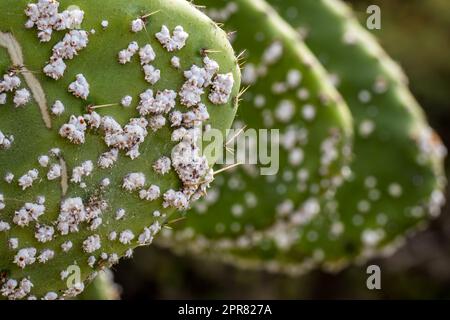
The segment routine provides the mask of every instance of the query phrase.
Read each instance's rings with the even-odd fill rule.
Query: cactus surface
[[[274,175],[262,176],[258,167],[245,165],[223,174],[218,188],[214,188],[202,202],[195,206],[197,212],[184,221],[182,230],[165,230],[166,237],[160,238],[162,245],[175,241],[181,245],[174,245],[175,250],[187,248],[195,252],[206,252],[226,258],[228,250],[250,245],[256,239],[261,239],[269,257],[277,252],[272,242],[280,243],[293,240],[284,238],[297,235],[298,224],[313,218],[319,211],[320,203],[326,199],[332,199],[336,187],[342,183],[351,152],[351,120],[347,107],[328,81],[326,73],[292,28],[281,19],[265,2],[242,0],[230,2],[217,0],[200,2],[205,5],[207,14],[225,24],[226,31],[235,31],[233,43],[236,50],[246,50],[247,60],[243,70],[243,83],[251,86],[244,96],[238,116],[240,126],[246,126],[246,130],[272,128],[280,130],[279,171]],[[279,54],[274,62],[271,56],[275,53]],[[298,215],[288,216],[293,209]]]
[[[196,240],[202,244],[206,254],[241,266],[300,274],[318,265],[328,270],[338,270],[354,260],[362,261],[375,255],[392,253],[404,241],[404,237],[426,225],[430,218],[438,216],[444,199],[443,190],[445,183],[443,168],[443,158],[446,152],[440,140],[428,125],[420,108],[408,90],[405,76],[380,47],[374,38],[360,26],[348,8],[337,0],[272,0],[270,1],[298,32],[329,72],[332,81],[350,107],[354,120],[355,144],[350,178],[337,192],[335,197],[321,202],[321,212],[312,219],[299,224],[297,232],[291,234],[280,228],[267,237],[246,239],[241,236],[241,241],[230,245],[220,239],[209,240],[199,232],[201,228],[191,223],[188,227],[197,231]],[[194,251],[184,243],[178,242],[176,232],[170,241],[164,238],[166,246],[171,241],[175,251]],[[218,200],[218,207],[227,210],[234,204],[224,197]],[[253,189],[249,188],[243,192],[254,192],[263,188],[273,189],[269,184]],[[208,214],[214,219],[221,216],[216,210]],[[295,208],[286,214],[294,218],[298,213]],[[240,12],[245,17],[249,12]],[[187,231],[180,229],[179,234]]]
[[[54,299],[74,296],[83,290],[84,284],[95,278],[97,271],[114,264],[123,256],[130,257],[135,247],[150,244],[153,238],[168,221],[175,210],[184,210],[205,192],[213,178],[212,166],[216,159],[203,157],[200,153],[198,134],[211,128],[223,131],[230,127],[237,109],[237,97],[240,85],[240,72],[237,60],[224,32],[212,21],[191,4],[183,0],[94,1],[80,0],[41,0],[34,2],[23,0],[1,0],[0,5],[0,104],[0,297],[11,299]],[[202,82],[183,72],[195,67],[202,75]]]

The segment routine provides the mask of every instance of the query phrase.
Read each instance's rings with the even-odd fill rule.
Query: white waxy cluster
[[[67,241],[61,244],[61,249],[64,251],[62,252],[67,252],[73,247],[73,243],[71,241]]]
[[[19,284],[16,280],[12,279],[8,279],[2,286],[0,290],[0,293],[5,297],[12,300],[22,299],[26,297],[31,291],[33,284],[29,279],[25,278],[23,278]]]
[[[167,114],[175,107],[177,95],[175,91],[171,90],[157,91],[155,98],[153,95],[153,91],[150,89],[140,94],[141,99],[137,108],[137,109],[142,116],[145,116],[150,114],[154,115],[163,114]]]
[[[85,133],[87,126],[85,119],[81,116],[77,117],[73,115],[70,118],[69,123],[64,124],[59,130],[59,134],[64,138],[66,138],[71,142],[75,144],[83,144],[85,141]]]
[[[38,30],[38,37],[41,42],[50,42],[53,31],[59,31],[78,28],[81,24],[84,18],[84,12],[76,8],[71,8],[70,10],[66,10],[60,13],[58,12],[59,6],[59,2],[55,0],[40,0],[36,3],[28,4],[25,13],[29,19],[25,24],[26,29],[36,27]]]
[[[56,116],[59,116],[63,114],[65,110],[65,108],[63,104],[60,100],[56,100],[54,104],[52,105],[51,110],[52,114]]]
[[[171,59],[171,64],[174,68],[179,69],[181,66],[180,58],[176,56],[173,56]]]
[[[19,178],[18,183],[21,188],[22,186],[22,190],[24,190],[32,186],[35,180],[37,180],[39,173],[40,172],[36,169],[31,169],[24,175]]]
[[[233,74],[229,73],[227,74],[218,74],[215,78],[212,84],[212,89],[208,99],[215,104],[223,104],[227,103],[230,97],[234,82]]]
[[[122,186],[125,190],[130,191],[134,191],[141,188],[145,185],[146,180],[145,175],[141,172],[137,172],[139,173],[130,173],[124,177],[123,184]]]
[[[201,102],[201,97],[204,93],[204,89],[211,85],[212,87],[209,97],[210,101],[215,104],[223,104],[228,103],[234,83],[234,79],[232,73],[224,74],[216,74],[219,70],[219,66],[217,62],[207,57],[203,59],[204,66],[203,68],[193,65],[190,70],[184,72],[184,75],[187,80],[183,85],[180,91],[181,103],[187,107],[191,107],[197,105]]]
[[[33,264],[36,260],[36,254],[37,250],[35,248],[31,247],[29,248],[24,248],[19,250],[15,256],[13,262],[23,269],[28,265],[29,265]]]
[[[79,74],[77,75],[76,76],[76,81],[72,82],[69,86],[68,90],[76,97],[86,100],[89,95],[90,91],[89,90],[90,86],[83,74]]]
[[[92,235],[90,236],[84,240],[82,245],[83,249],[86,253],[91,253],[96,251],[100,249],[101,247],[101,243],[100,236],[98,235]]]
[[[4,179],[8,184],[12,183],[12,182],[14,179],[14,174],[11,173],[11,172],[7,172],[9,173],[6,173]]]
[[[127,95],[128,96],[123,97],[121,101],[121,105],[124,107],[130,107],[133,99],[131,96]]]
[[[38,241],[43,243],[48,242],[52,240],[54,235],[54,229],[52,226],[42,225],[43,226],[38,226],[37,230],[35,234],[35,237]]]
[[[126,126],[123,129],[112,117],[106,116],[101,119],[101,127],[103,130],[105,135],[104,139],[106,144],[110,147],[127,151],[126,155],[133,159],[137,158],[140,154],[139,149],[140,144],[143,143],[148,133],[146,128],[148,125],[148,121],[144,118],[132,118]]]
[[[131,230],[126,230],[122,232],[121,232],[119,236],[119,242],[126,245],[126,244],[130,244],[131,242],[135,237],[135,236]]]
[[[161,77],[161,72],[160,70],[155,68],[153,65],[145,64],[143,67],[144,74],[145,76],[145,80],[152,85],[156,84],[160,79]]]
[[[90,176],[93,171],[93,165],[92,161],[89,160],[84,162],[79,166],[75,167],[72,172],[71,182],[77,183],[81,183],[83,176]]]
[[[125,215],[126,213],[125,209],[121,208],[117,210],[115,215],[115,219],[118,220],[122,219]]]
[[[118,55],[118,57],[119,63],[124,64],[128,63],[130,62],[132,57],[138,52],[139,48],[139,46],[137,42],[133,41],[128,45],[127,49],[121,50]]]
[[[30,102],[31,98],[31,95],[28,89],[25,88],[19,89],[21,82],[20,78],[13,72],[9,74],[5,74],[0,82],[0,105],[6,103],[7,96],[6,92],[14,92],[13,102],[16,108],[23,106]]]
[[[24,106],[25,105],[30,101],[31,97],[31,95],[28,89],[24,88],[23,89],[17,90],[15,93],[13,101],[16,107]]]
[[[0,132],[0,149],[5,149],[5,150],[10,148],[14,140],[14,138],[12,135],[8,136],[4,136],[6,135],[1,131]]]
[[[47,173],[47,179],[51,181],[59,178],[60,176],[61,178],[62,171],[61,166],[58,164],[52,164],[48,172]]]
[[[211,85],[213,78],[219,70],[219,66],[217,62],[207,57],[203,59],[204,68],[201,68],[195,65],[194,65],[188,70],[184,72],[184,75],[187,80],[183,85],[180,91],[181,103],[186,106],[189,107],[195,106],[201,102],[201,97],[205,91],[203,89]]]
[[[11,250],[13,250],[17,249],[19,245],[19,241],[18,238],[10,238],[8,241],[8,245]]]
[[[94,129],[99,129],[101,125],[102,118],[99,114],[94,111],[84,115],[83,116],[89,128]]]
[[[5,202],[4,196],[1,192],[0,195],[0,211],[4,209],[5,207],[6,206],[4,200]]]
[[[66,235],[70,233],[79,232],[79,225],[83,222],[87,220],[87,215],[86,210],[81,198],[77,197],[78,198],[70,198],[66,199],[62,202],[59,215],[57,221],[57,228],[62,235]]]
[[[10,230],[10,226],[9,223],[8,223],[4,221],[0,220],[0,232],[10,231],[8,230]]]
[[[169,190],[165,192],[163,196],[164,200],[163,205],[166,209],[166,207],[171,207],[175,208],[179,210],[187,210],[189,205],[189,199],[187,195],[180,191],[176,191],[172,189],[169,189]]]
[[[117,151],[119,150],[114,148],[109,151],[106,152],[101,155],[100,156],[98,160],[98,164],[100,168],[104,169],[112,167],[115,162],[117,161],[119,152]]]
[[[173,35],[171,35],[169,30],[167,26],[163,25],[160,32],[155,35],[158,40],[163,46],[167,51],[171,52],[182,49],[184,47],[189,36],[189,34],[185,32],[182,26],[176,26],[173,31]]]
[[[51,300],[49,301],[56,300],[58,298],[58,294],[54,292],[49,292],[47,293],[46,293],[44,297],[43,296],[42,300]]]
[[[149,119],[149,129],[150,127],[153,132],[155,132],[157,131],[166,125],[166,119],[163,115],[159,114],[157,115],[151,116]]]
[[[50,260],[54,258],[55,254],[54,250],[46,249],[44,250],[43,250],[37,258],[40,263],[45,263]]]
[[[160,189],[159,187],[155,185],[151,185],[147,190],[144,189],[140,190],[139,195],[141,199],[151,201],[155,200],[160,197]]]
[[[200,150],[195,144],[195,142],[186,141],[186,137],[172,149],[172,156],[171,154],[172,165],[183,183],[185,185],[189,188],[202,185],[202,184],[211,182],[213,180],[212,171],[209,167],[206,157],[200,155]]]
[[[151,89],[149,89],[144,92],[140,94],[140,101],[137,109],[142,116],[150,115],[167,114],[175,107],[177,94],[171,90],[158,91],[155,97]]]
[[[0,81],[0,93],[7,92],[11,92],[16,90],[20,87],[21,83],[21,82],[20,78],[16,75],[12,75],[6,74],[3,76],[3,80]]]
[[[161,229],[161,225],[158,220],[153,223],[153,224],[148,227],[144,228],[144,230],[138,237],[138,243],[141,245],[148,245],[152,243],[154,237]]]
[[[164,156],[160,158],[153,164],[153,167],[154,171],[162,175],[163,175],[169,172],[171,168],[171,162],[170,158]]]
[[[48,156],[46,155],[41,155],[40,157],[39,155],[38,161],[41,167],[45,167],[44,168],[48,166],[50,160]]]
[[[154,61],[156,57],[156,55],[151,45],[149,43],[139,50],[140,61],[141,59],[141,65],[144,65],[149,64],[149,63]]]
[[[145,23],[143,19],[139,18],[137,18],[131,22],[131,31],[135,33],[142,31],[145,27]]]
[[[64,36],[63,40],[59,42],[54,46],[52,51],[53,53],[49,60],[49,63],[45,66],[43,70],[46,75],[56,80],[60,79],[63,76],[67,66],[64,61],[73,59],[78,53],[80,51],[86,47],[88,43],[89,35],[87,31],[81,30],[72,30]]]

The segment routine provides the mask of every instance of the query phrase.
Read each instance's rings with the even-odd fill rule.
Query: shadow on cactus
[[[175,210],[183,211],[204,194],[215,177],[211,167],[216,160],[201,155],[198,137],[205,131],[216,129],[223,131],[230,127],[237,109],[237,99],[240,83],[240,73],[237,60],[224,32],[212,21],[188,2],[182,0],[122,1],[95,2],[83,0],[40,0],[35,2],[6,0],[0,3],[0,69],[3,75],[0,80],[0,244],[1,296],[10,299],[52,299],[70,297],[82,292],[86,283],[95,278],[98,270],[114,265],[122,256],[131,257],[135,247],[150,244],[160,229],[166,225]]]

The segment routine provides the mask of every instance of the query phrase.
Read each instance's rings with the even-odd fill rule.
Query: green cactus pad
[[[404,237],[426,224],[430,217],[438,216],[444,197],[442,191],[445,184],[443,169],[443,157],[446,151],[439,139],[428,126],[420,108],[407,89],[405,77],[372,37],[359,25],[346,6],[335,0],[279,0],[271,0],[285,18],[305,37],[305,41],[327,69],[333,82],[349,105],[353,115],[355,136],[354,159],[350,181],[338,190],[335,198],[321,203],[322,212],[309,222],[299,224],[297,230],[278,229],[269,238],[241,238],[241,247],[218,240],[209,243],[204,236],[196,235],[200,243],[209,250],[211,255],[240,266],[300,274],[318,265],[328,270],[338,270],[353,260],[362,261],[377,254],[390,254],[404,241]],[[222,208],[229,208],[233,203],[220,200]],[[292,211],[288,215],[294,217],[299,213]],[[216,218],[217,212],[211,211],[210,216]],[[182,250],[177,242],[175,250]],[[250,189],[241,192],[256,192]]]
[[[101,271],[97,277],[93,281],[80,295],[75,298],[78,300],[119,300],[121,292],[121,287],[114,282],[114,276],[111,270],[107,269]]]
[[[160,237],[162,245],[169,245],[173,240],[175,249],[216,252],[221,256],[222,251],[248,244],[248,239],[269,237],[279,229],[290,228],[290,217],[286,215],[289,211],[310,208],[314,211],[308,219],[317,213],[316,209],[322,199],[333,198],[335,188],[342,182],[351,153],[351,120],[347,107],[330,84],[322,67],[298,38],[297,33],[279,17],[271,8],[261,1],[204,1],[199,4],[206,4],[206,13],[224,23],[226,31],[237,31],[233,36],[233,45],[236,50],[246,50],[246,62],[243,72],[243,82],[250,86],[244,97],[238,116],[240,126],[246,125],[246,131],[254,129],[280,129],[280,140],[279,171],[273,175],[261,176],[260,167],[245,165],[223,173],[223,177],[218,177],[218,187],[211,190],[205,200],[197,204],[193,213],[173,232],[165,230],[166,237]]]
[[[230,127],[237,109],[237,97],[240,85],[240,72],[237,60],[224,32],[212,21],[188,2],[180,0],[99,1],[73,0],[50,1],[41,0],[38,7],[25,0],[5,0],[0,3],[0,98],[6,98],[5,105],[0,104],[0,296],[10,298],[64,298],[79,293],[84,286],[80,282],[92,280],[98,270],[113,264],[122,256],[131,256],[134,247],[151,243],[153,237],[167,222],[175,209],[183,210],[205,191],[212,178],[212,166],[216,159],[201,157],[195,130],[217,129],[224,132]],[[209,82],[201,85],[184,75],[195,64]],[[197,116],[190,125],[183,120],[188,111]],[[175,141],[172,135],[176,128],[181,142]],[[206,73],[204,63],[210,67]]]

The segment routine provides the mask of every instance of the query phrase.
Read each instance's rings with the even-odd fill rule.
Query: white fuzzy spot
[[[99,235],[91,235],[93,236],[89,236],[86,240],[84,240],[82,245],[83,249],[86,253],[91,253],[101,248],[101,243]]]
[[[133,191],[141,188],[145,185],[146,179],[144,174],[142,173],[130,173],[124,177],[123,183],[122,187],[126,190],[129,191]]]
[[[60,100],[56,100],[52,107],[51,106],[51,111],[53,115],[58,116],[62,115],[64,113],[65,109],[65,108],[63,104]]]
[[[187,38],[189,37],[189,34],[185,32],[182,26],[175,26],[172,37],[169,30],[165,25],[163,25],[160,32],[156,33],[156,37],[166,50],[170,52],[181,49],[185,46]]]
[[[76,97],[86,100],[89,95],[89,88],[90,88],[89,84],[83,74],[79,74],[77,75],[76,76],[76,81],[71,83],[69,86],[69,92],[70,92]]]
[[[25,88],[16,91],[14,97],[13,101],[16,107],[18,107],[26,105],[30,100],[31,96],[29,90]]]

